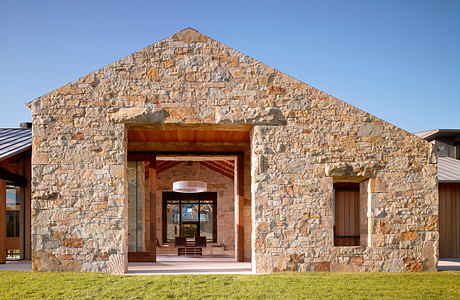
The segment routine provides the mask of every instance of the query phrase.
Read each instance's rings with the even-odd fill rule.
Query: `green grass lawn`
[[[9,299],[40,298],[119,298],[123,299],[136,298],[246,298],[265,299],[332,298],[382,298],[401,299],[428,298],[443,299],[460,299],[460,272],[413,273],[281,273],[266,275],[184,275],[122,276],[88,273],[38,273],[11,271],[2,271],[0,275],[0,298]]]

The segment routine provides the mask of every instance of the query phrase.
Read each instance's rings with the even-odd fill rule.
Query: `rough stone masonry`
[[[252,264],[255,271],[260,273],[290,270],[299,271],[436,271],[438,255],[438,204],[436,159],[431,145],[415,136],[226,46],[189,28],[31,101],[33,127],[32,190],[33,271],[83,271],[124,273],[127,269],[127,133],[125,123],[137,123],[191,125],[251,125],[251,193],[246,199],[252,211]],[[340,180],[360,182],[361,243],[354,247],[335,247],[333,240],[333,183]]]

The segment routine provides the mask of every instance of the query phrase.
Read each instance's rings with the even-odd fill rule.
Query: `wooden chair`
[[[204,248],[207,246],[206,243],[206,237],[199,236],[195,236],[195,247],[199,247]]]
[[[170,246],[168,245],[162,245],[159,241],[157,237],[156,242],[157,249],[158,248],[165,248]]]
[[[177,248],[177,252],[178,256],[187,254],[186,253],[186,246],[187,240],[186,242],[186,237],[175,237],[175,247]]]
[[[175,237],[175,247],[185,247],[186,245],[186,238],[184,237]]]

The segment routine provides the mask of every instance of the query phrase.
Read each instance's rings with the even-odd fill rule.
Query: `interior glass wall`
[[[189,193],[163,192],[163,242],[174,242],[176,236],[181,236],[191,238],[198,236],[205,236],[208,242],[216,242],[217,238],[217,193],[213,192],[197,193]]]
[[[145,235],[144,227],[146,214],[144,197],[145,179],[145,170],[144,163],[140,161],[138,162],[129,162],[128,163],[128,252],[146,252]]]

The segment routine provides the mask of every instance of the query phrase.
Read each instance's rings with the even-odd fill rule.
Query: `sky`
[[[99,1],[46,1],[0,0],[0,127],[16,127],[22,122],[31,120],[30,111],[24,104],[59,87],[186,28],[191,27],[210,37],[397,126],[411,132],[440,128],[460,128],[460,26],[459,22],[460,0],[373,0],[237,1]]]

